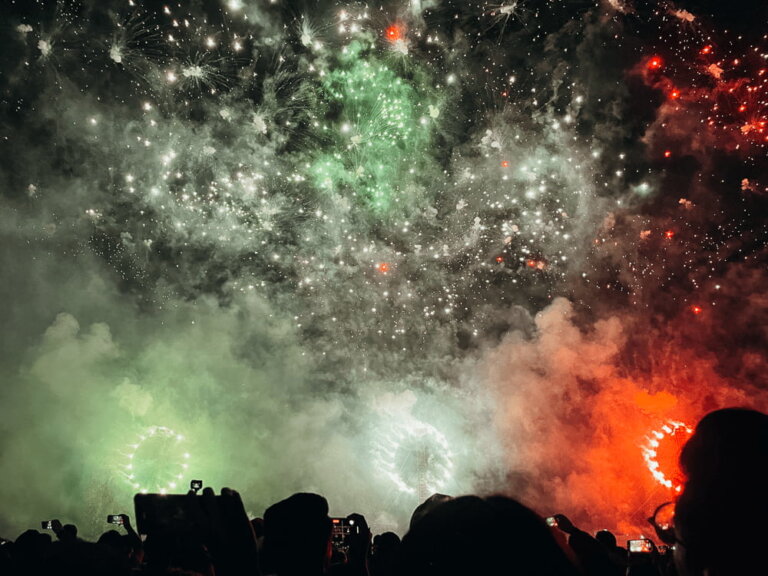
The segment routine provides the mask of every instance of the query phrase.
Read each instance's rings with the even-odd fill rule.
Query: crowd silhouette
[[[298,493],[267,508],[262,517],[249,521],[238,493],[224,488],[219,496],[209,489],[171,496],[136,495],[136,529],[127,514],[108,518],[117,528],[103,533],[95,543],[80,539],[76,527],[53,519],[38,530],[29,528],[14,540],[0,540],[0,575],[88,575],[321,576],[455,576],[500,574],[542,576],[714,576],[768,574],[764,549],[768,539],[768,492],[765,479],[768,468],[768,415],[751,409],[731,408],[711,412],[700,421],[679,457],[686,481],[677,501],[660,504],[649,520],[657,539],[630,540],[624,548],[607,529],[591,534],[578,528],[563,513],[544,518],[520,502],[504,496],[461,496],[433,495],[414,510],[408,530],[402,539],[392,531],[372,536],[364,515],[352,514],[344,518],[330,518],[327,500],[318,494]]]

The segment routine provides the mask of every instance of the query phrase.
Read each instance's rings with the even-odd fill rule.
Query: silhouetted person
[[[401,567],[401,540],[394,532],[386,532],[373,538],[371,552],[369,558],[369,572],[371,576],[399,576]]]
[[[271,506],[265,511],[263,526],[264,536],[262,545],[261,566],[263,575],[275,574],[279,576],[320,576],[327,570],[330,561],[331,543],[331,521],[328,515],[328,504],[325,498],[316,494],[306,493],[297,493],[286,499]]]
[[[114,550],[109,547],[76,539],[68,541],[61,541],[53,543],[48,554],[43,562],[42,572],[47,575],[66,576],[128,576],[130,571],[124,559]]]
[[[53,528],[56,535],[59,541],[66,542],[75,542],[77,539],[77,535],[78,531],[76,526],[72,524],[66,524],[62,526],[56,519]]]
[[[113,529],[105,532],[97,539],[97,544],[108,547],[118,552],[122,552],[123,545],[123,541],[120,533]]]
[[[18,537],[14,544],[13,551],[12,564],[16,573],[21,574],[40,574],[43,562],[49,553],[52,543],[51,535],[45,533],[41,533],[36,530],[27,530]]]
[[[614,571],[615,574],[623,575],[626,569],[627,551],[625,548],[618,546],[616,537],[611,531],[603,529],[599,531],[595,534],[595,538],[603,547],[607,552],[608,558],[615,570]]]
[[[620,560],[611,556],[611,552],[616,552],[595,537],[577,527],[564,515],[556,513],[557,528],[568,535],[568,545],[575,555],[583,571],[589,576],[618,576],[623,575],[626,564],[623,566],[615,562]],[[607,531],[601,531],[600,538],[609,545],[612,541],[614,549],[616,543],[615,536]]]
[[[438,504],[414,524],[402,541],[403,574],[407,576],[463,576],[493,574],[508,574],[538,576],[569,576],[578,574],[544,522],[536,513],[512,499],[498,496],[483,499],[475,496],[464,496]]]
[[[596,540],[607,549],[611,550],[617,547],[617,541],[615,536],[610,530],[603,529],[596,532],[595,537]]]
[[[12,541],[0,538],[0,574],[12,574],[12,556],[14,543]]]
[[[343,556],[343,562],[337,564],[332,557],[329,574],[332,576],[368,576],[368,555],[371,545],[371,534],[364,515],[354,513],[346,516],[346,521],[349,528],[349,533],[346,538],[347,549]]]
[[[768,468],[768,415],[753,410],[732,408],[710,412],[699,422],[694,433],[682,450],[680,462],[687,481],[675,507],[675,531],[677,539],[675,554],[681,576],[714,576],[768,573],[765,550],[768,537],[768,490],[765,472]]]
[[[453,499],[453,497],[444,494],[434,493],[423,502],[416,507],[410,519],[409,530],[413,528],[415,523],[417,522],[432,510],[443,503]]]

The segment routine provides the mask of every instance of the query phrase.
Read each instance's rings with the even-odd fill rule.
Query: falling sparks
[[[187,475],[184,463],[237,477],[240,456],[197,449],[213,428],[238,438],[242,421],[256,422],[244,444],[255,455],[267,454],[263,439],[336,458],[362,483],[404,500],[423,489],[471,490],[478,478],[503,478],[511,469],[542,480],[582,472],[604,493],[607,481],[579,459],[602,440],[642,436],[649,420],[602,424],[606,390],[622,416],[638,396],[687,397],[691,420],[707,402],[679,372],[706,358],[700,371],[724,374],[722,390],[760,379],[765,361],[763,334],[753,333],[734,302],[750,302],[756,318],[764,301],[766,153],[768,151],[768,37],[755,24],[690,12],[663,2],[402,2],[374,7],[363,3],[314,2],[306,11],[285,2],[223,1],[173,4],[87,0],[53,12],[19,1],[3,20],[3,169],[8,309],[27,315],[18,342],[45,341],[38,346],[8,353],[7,373],[40,379],[47,366],[89,354],[47,352],[64,342],[93,346],[100,361],[87,377],[70,368],[55,371],[57,379],[29,388],[53,393],[71,372],[114,420],[182,426],[195,441],[194,460],[171,428],[151,427],[127,452],[114,437],[94,460],[119,461],[119,471],[137,491],[178,489]],[[582,447],[560,463],[535,463],[520,456],[534,422],[552,415],[551,433],[578,427]],[[673,422],[650,439],[657,444],[644,452],[651,479],[633,445],[634,463],[617,472],[623,485],[677,487],[657,449],[688,432]],[[356,431],[382,400],[407,397],[418,416],[377,423],[381,438],[357,438]],[[148,480],[137,471],[149,442],[169,441],[169,466]],[[637,493],[577,514],[593,519],[612,507],[637,508]],[[573,353],[572,341],[600,334],[568,371],[558,366]],[[745,350],[722,347],[746,323]],[[83,416],[84,437],[100,434],[97,418]],[[419,471],[405,461],[427,453],[420,488]],[[654,422],[667,416],[671,408],[640,411]],[[62,311],[78,318],[43,329]],[[501,432],[510,420],[521,420],[521,434]],[[247,479],[260,486],[262,466],[252,466]],[[295,406],[295,413],[273,418],[276,406]],[[382,451],[367,459],[357,457],[371,447]],[[324,487],[323,472],[306,480]],[[526,382],[535,381],[536,393],[525,396]],[[11,391],[27,389],[19,376]],[[502,365],[499,378],[484,374]]]

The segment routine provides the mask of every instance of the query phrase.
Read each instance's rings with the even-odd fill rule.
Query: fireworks
[[[681,422],[669,421],[658,430],[652,431],[648,436],[647,441],[642,450],[644,459],[649,470],[658,483],[677,492],[681,492],[683,479],[679,467],[678,461],[681,449],[692,433],[693,429]]]
[[[430,411],[429,424],[393,414],[373,459],[357,462],[362,486],[381,476],[402,495],[460,485],[470,491],[476,478],[508,478],[515,472],[566,479],[585,472],[576,451],[556,469],[516,460],[520,446],[589,416],[619,376],[659,395],[691,396],[690,406],[711,405],[690,382],[728,380],[723,389],[762,378],[765,346],[759,327],[764,305],[766,158],[768,139],[768,51],[765,34],[734,32],[733,23],[664,2],[394,1],[379,4],[234,0],[169,4],[86,0],[76,3],[13,3],[7,9],[0,85],[3,203],[8,309],[30,317],[18,330],[29,347],[43,336],[52,350],[70,340],[103,343],[82,385],[109,391],[127,377],[120,395],[88,393],[102,412],[153,422],[182,422],[195,439],[218,427],[238,439],[252,423],[258,429],[241,442],[260,459],[269,441],[299,453],[306,442],[304,413],[328,423],[317,442],[358,453],[333,435],[368,420],[371,397],[408,390],[441,406],[460,404],[450,423]],[[570,353],[568,337],[605,331],[610,325],[610,361],[589,377],[594,355],[588,349],[570,375],[542,369],[540,387],[568,400],[545,430],[527,419],[539,394],[516,406],[517,395],[484,375],[491,355],[515,358],[497,380],[523,388],[520,348],[546,341],[530,374]],[[171,491],[186,474],[183,441],[169,428],[153,427],[131,448],[120,466],[132,489]],[[516,418],[524,422],[515,434],[487,433],[511,454],[501,474],[459,456],[483,450],[467,430]],[[657,480],[674,489],[678,483],[657,451],[686,434],[673,423],[643,453]],[[37,377],[57,361],[35,362],[47,347],[10,351],[6,373]],[[702,359],[689,380],[657,369],[667,347]],[[86,325],[110,325],[96,335],[43,327],[64,310]],[[576,432],[585,451],[600,440],[583,421]],[[565,327],[545,313],[563,308],[562,297],[570,300]],[[238,478],[238,457],[222,463],[222,474]],[[249,464],[249,482],[261,486],[263,469]],[[618,424],[604,436],[634,437]],[[83,427],[100,431],[95,417],[83,416]],[[648,476],[640,465],[621,482]],[[186,404],[190,388],[207,400]],[[177,353],[171,377],[165,352]],[[723,343],[737,341],[744,349],[725,351]],[[553,325],[564,332],[548,340]],[[574,376],[574,390],[560,391]],[[748,302],[749,314],[734,308]]]
[[[163,494],[180,490],[184,487],[182,481],[188,474],[190,455],[184,448],[184,437],[169,428],[161,426],[150,426],[139,436],[137,441],[129,446],[129,451],[126,456],[127,461],[123,466],[123,474],[132,489],[140,493],[157,492]]]
[[[378,442],[374,449],[376,467],[402,492],[418,496],[422,500],[432,494],[446,490],[451,483],[454,465],[450,448],[444,435],[431,425],[415,420],[411,425],[397,425]]]
[[[323,87],[331,99],[340,105],[341,114],[335,130],[338,139],[334,148],[318,158],[311,170],[319,187],[330,192],[336,191],[356,196],[376,210],[387,210],[397,199],[399,183],[406,181],[416,153],[429,144],[429,134],[424,117],[426,110],[413,87],[396,76],[388,67],[365,55],[362,45],[353,43],[344,50],[345,66],[324,76]]]

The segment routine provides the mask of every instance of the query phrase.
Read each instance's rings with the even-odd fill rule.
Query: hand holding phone
[[[211,556],[217,575],[228,576],[246,573],[258,573],[258,556],[254,534],[238,492],[224,488],[218,497],[211,488],[204,488],[201,496],[192,492],[182,495],[136,494],[134,498],[137,532],[148,535],[148,539],[157,537],[161,539],[168,537],[185,539],[204,544]]]
[[[58,534],[58,532],[62,529],[62,525],[59,519],[54,519],[50,520],[41,522],[41,528],[44,530],[51,530]]]
[[[578,530],[570,520],[568,517],[562,514],[556,514],[550,517],[555,522],[554,526],[555,526],[560,530],[568,534],[572,534],[578,531]],[[547,523],[549,524],[549,520]]]
[[[629,540],[627,545],[629,554],[651,554],[654,550],[654,545],[652,541],[648,539],[636,539],[634,540]]]

